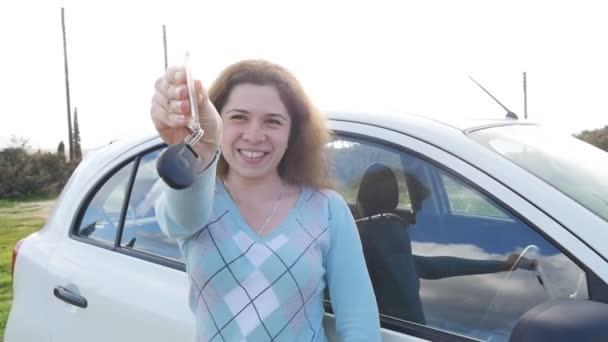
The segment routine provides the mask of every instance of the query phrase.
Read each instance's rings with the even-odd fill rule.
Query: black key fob
[[[187,188],[191,186],[194,180],[196,169],[196,165],[198,161],[198,156],[191,146],[184,141],[180,143],[169,147],[164,151],[162,153],[157,160],[157,170],[159,175],[165,182],[170,187],[178,190]]]

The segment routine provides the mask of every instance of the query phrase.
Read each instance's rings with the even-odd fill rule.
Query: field
[[[4,331],[12,299],[12,284],[11,269],[12,251],[14,246],[19,240],[40,229],[43,225],[54,203],[54,200],[37,200],[18,202],[11,202],[0,199],[0,341],[3,341]]]

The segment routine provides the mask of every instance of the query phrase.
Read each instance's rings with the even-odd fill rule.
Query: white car
[[[327,147],[336,188],[348,202],[356,219],[379,307],[383,341],[507,341],[524,313],[547,304],[559,303],[557,319],[575,320],[567,309],[578,303],[591,303],[592,307],[576,314],[604,322],[608,290],[608,154],[570,136],[554,134],[539,125],[519,120],[465,121],[447,123],[413,115],[353,114],[330,114],[333,141]],[[22,240],[14,249],[14,296],[4,342],[52,341],[69,342],[94,341],[192,341],[194,319],[188,307],[188,282],[182,257],[175,242],[160,233],[153,207],[160,184],[155,161],[165,146],[157,136],[140,141],[118,142],[89,153],[67,183],[44,229]],[[336,340],[330,304],[327,300],[326,330],[329,340]]]

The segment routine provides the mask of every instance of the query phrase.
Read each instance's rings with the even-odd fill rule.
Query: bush
[[[603,128],[592,130],[586,130],[575,136],[580,139],[599,148],[604,150],[604,151],[608,152],[608,125]]]
[[[45,197],[57,195],[61,190],[78,163],[66,162],[64,157],[56,154],[39,152],[33,153],[28,153],[25,146],[19,146],[6,148],[0,151],[0,198],[11,199],[20,199],[35,196],[40,196]]]

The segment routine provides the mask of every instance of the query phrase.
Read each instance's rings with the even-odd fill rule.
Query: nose
[[[258,143],[262,142],[267,138],[264,131],[262,125],[258,123],[253,119],[245,128],[242,135],[242,138],[252,143]]]

